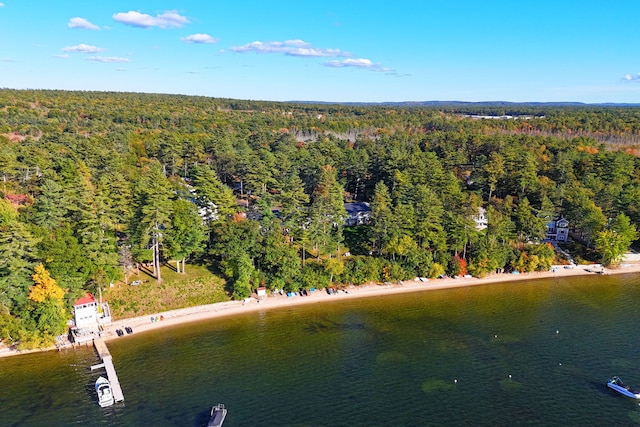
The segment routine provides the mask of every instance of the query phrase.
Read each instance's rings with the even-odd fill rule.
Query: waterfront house
[[[85,295],[77,300],[74,304],[73,308],[74,312],[74,323],[77,328],[86,328],[97,327],[98,323],[98,304],[95,298],[89,293],[85,293]]]
[[[554,242],[564,242],[568,240],[569,232],[569,221],[562,217],[551,221],[547,223],[546,238],[547,239]]]

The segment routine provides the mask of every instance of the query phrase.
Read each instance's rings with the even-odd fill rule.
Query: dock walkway
[[[124,401],[124,397],[110,353],[104,341],[100,338],[93,339],[94,346],[99,356],[102,360],[105,369],[107,373],[108,379],[111,385],[111,389],[116,402]]]

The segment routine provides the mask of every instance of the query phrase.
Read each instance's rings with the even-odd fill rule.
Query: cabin
[[[107,302],[99,303],[91,293],[85,293],[85,295],[77,300],[74,304],[73,309],[75,328],[96,328],[99,324],[110,323],[112,320],[110,308]]]
[[[567,242],[569,235],[569,221],[562,217],[551,221],[547,223],[546,238],[547,239],[554,242]]]
[[[347,213],[347,217],[345,221],[345,226],[353,226],[366,224],[370,222],[371,211],[370,204],[365,202],[359,202],[357,203],[345,203],[344,207]]]
[[[98,323],[98,304],[95,298],[89,293],[85,293],[85,295],[77,300],[74,304],[73,308],[74,316],[74,323],[77,328],[84,328],[97,327]]]

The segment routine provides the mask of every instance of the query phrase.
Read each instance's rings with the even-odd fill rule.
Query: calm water
[[[0,359],[0,426],[116,425],[121,426],[205,426],[211,405],[222,402],[230,409],[224,427],[243,426],[501,426],[534,425],[539,426],[640,425],[640,407],[636,401],[614,395],[604,385],[607,377],[618,374],[629,384],[640,386],[640,347],[637,339],[640,322],[640,275],[621,275],[542,280],[370,298],[255,313],[120,338],[109,343],[126,399],[125,403],[101,410],[97,405],[91,388],[100,371],[90,372],[89,366],[98,362],[92,348]]]

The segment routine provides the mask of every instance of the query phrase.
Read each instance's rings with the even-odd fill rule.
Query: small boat
[[[640,391],[634,389],[629,386],[625,385],[619,377],[615,376],[607,381],[607,386],[612,389],[628,397],[636,399],[640,399]]]
[[[96,380],[95,387],[98,398],[98,402],[101,407],[106,407],[110,406],[114,404],[114,397],[112,393],[110,381],[101,376]]]
[[[227,410],[223,404],[220,404],[213,406],[211,410],[210,419],[206,427],[221,427],[227,414]]]

